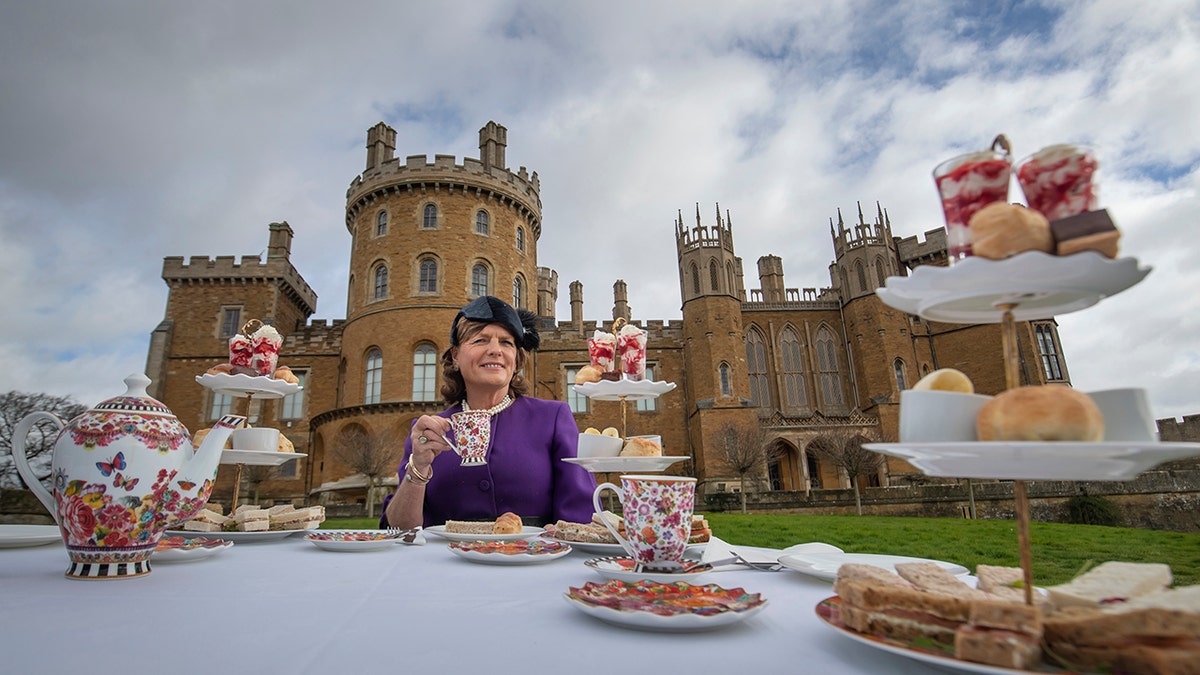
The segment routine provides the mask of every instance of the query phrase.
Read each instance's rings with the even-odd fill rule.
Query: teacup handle
[[[50,421],[60,430],[64,428],[65,424],[62,419],[51,413],[45,412],[33,412],[24,417],[15,427],[12,438],[12,456],[18,472],[26,485],[43,504],[54,519],[58,522],[58,511],[53,497],[50,493],[41,483],[31,467],[26,454],[26,436],[39,421]]]
[[[593,504],[596,514],[602,514],[604,511],[600,501],[600,496],[603,490],[609,489],[616,493],[618,501],[623,504],[621,488],[614,484],[606,482],[598,485],[593,494]],[[601,517],[601,520],[604,525],[626,551],[630,558],[634,558],[634,552],[632,547],[626,538],[621,536],[616,529],[611,524],[607,518]]]

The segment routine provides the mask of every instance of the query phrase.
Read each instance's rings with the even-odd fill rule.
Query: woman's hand
[[[412,454],[409,463],[422,473],[427,474],[433,460],[440,453],[450,449],[445,439],[445,435],[451,431],[451,425],[448,419],[436,416],[424,415],[419,418],[412,428],[410,435]]]

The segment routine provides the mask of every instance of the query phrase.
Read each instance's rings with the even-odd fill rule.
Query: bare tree
[[[389,429],[368,433],[360,427],[351,427],[339,433],[335,439],[332,456],[340,462],[365,475],[367,480],[366,508],[368,517],[374,517],[374,495],[382,477],[394,471],[403,451],[403,437],[393,429]]]
[[[278,467],[271,465],[244,465],[242,471],[241,478],[246,485],[250,494],[248,504],[259,504],[260,489],[263,483],[272,478],[276,475]],[[234,504],[234,510],[238,505]]]
[[[747,486],[755,480],[747,481],[747,476],[759,474],[778,453],[768,444],[766,434],[758,427],[750,424],[738,425],[727,423],[717,428],[713,438],[718,456],[726,462],[738,475],[741,486],[741,513],[747,513],[746,498]]]
[[[0,488],[20,488],[23,484],[18,475],[12,455],[12,438],[14,427],[28,414],[39,411],[55,414],[65,422],[86,411],[87,407],[77,403],[70,398],[38,393],[33,394],[11,391],[0,396]],[[26,439],[25,452],[36,475],[43,477],[43,484],[49,476],[52,451],[58,430],[50,422],[40,422],[32,428]]]
[[[859,490],[859,476],[877,473],[886,465],[886,457],[862,446],[873,441],[861,430],[847,427],[831,429],[823,432],[810,445],[810,450],[820,458],[826,460],[848,474],[855,497],[857,514],[862,515],[861,496]]]

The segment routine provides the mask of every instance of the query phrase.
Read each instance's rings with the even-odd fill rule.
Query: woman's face
[[[459,346],[455,359],[468,391],[488,389],[507,389],[516,369],[517,349],[515,339],[509,331],[498,324],[488,324],[476,333],[465,337]]]

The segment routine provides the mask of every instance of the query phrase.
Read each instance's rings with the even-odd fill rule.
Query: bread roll
[[[914,390],[949,391],[969,394],[974,393],[973,383],[965,374],[958,370],[951,368],[944,368],[930,372],[913,386]]]
[[[969,221],[972,251],[975,256],[996,260],[1006,258],[1026,251],[1035,250],[1051,253],[1056,249],[1047,218],[1038,212],[1016,204],[994,202],[977,211]]]
[[[521,518],[512,512],[506,512],[497,518],[492,530],[493,534],[518,534],[522,532],[523,526]]]
[[[628,439],[620,453],[620,456],[630,457],[649,456],[662,456],[662,449],[660,445],[649,439],[633,437]]]
[[[976,417],[977,434],[980,441],[1070,441],[1097,442],[1103,440],[1104,426],[1102,414],[1090,397],[1083,393],[1062,385],[1023,386],[1005,391],[983,405]]]
[[[600,381],[603,372],[597,367],[589,365],[580,368],[577,372],[575,378],[575,384],[582,384]]]
[[[299,384],[299,378],[293,373],[289,367],[285,366],[280,366],[273,372],[273,379],[279,380],[293,384]]]

